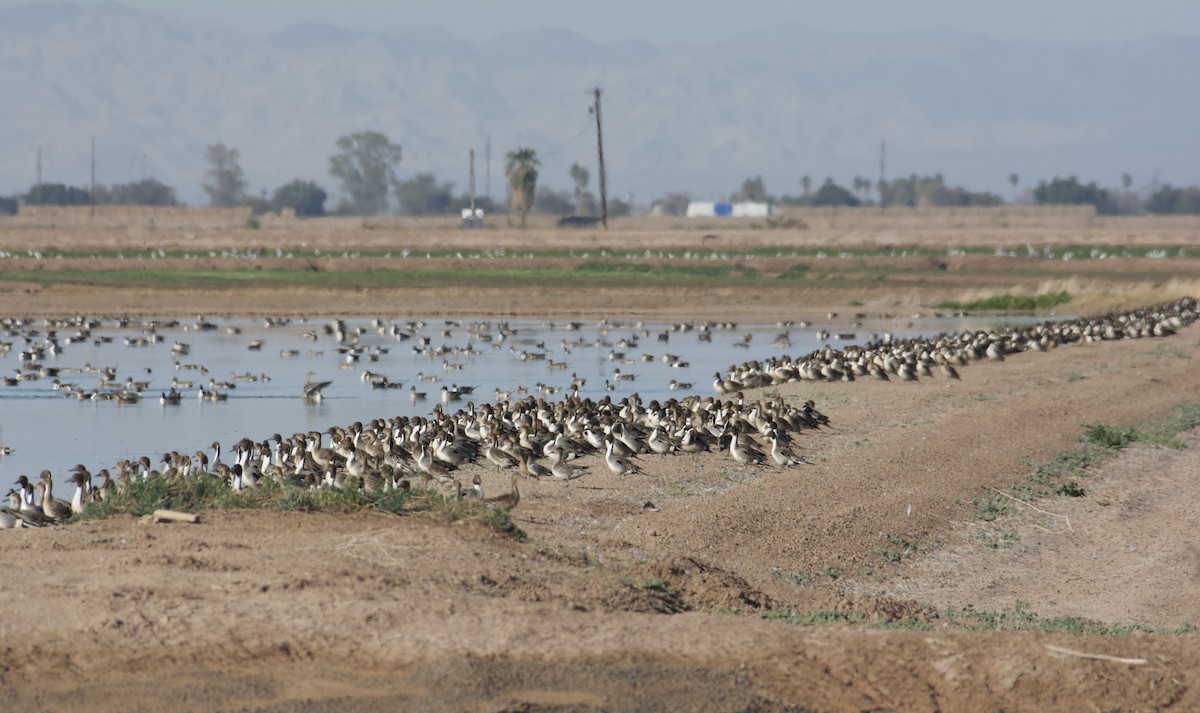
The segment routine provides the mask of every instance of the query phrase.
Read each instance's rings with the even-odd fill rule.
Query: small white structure
[[[464,208],[461,212],[463,228],[480,228],[483,224],[484,212],[482,208]]]
[[[719,202],[691,201],[687,206],[686,217],[743,217],[762,218],[769,217],[773,211],[772,207],[769,203],[755,202],[739,202],[735,203]]]
[[[741,217],[762,218],[769,217],[773,212],[771,204],[758,202],[739,202],[732,205],[732,217]]]

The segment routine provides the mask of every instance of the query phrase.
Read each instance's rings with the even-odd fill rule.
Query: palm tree
[[[510,190],[512,209],[520,214],[521,228],[526,227],[526,216],[533,205],[540,162],[534,149],[526,147],[521,147],[508,153],[505,172]]]
[[[1017,173],[1011,173],[1008,178],[1009,182],[1012,186],[1013,198],[1013,202],[1016,203],[1016,189],[1019,181],[1019,177]]]
[[[577,215],[583,213],[582,202],[590,178],[590,174],[588,170],[577,163],[573,163],[569,171],[570,176],[575,185],[575,203],[574,210]]]
[[[808,174],[801,177],[801,184],[803,192],[803,195],[806,199],[810,197],[811,189],[811,178]]]

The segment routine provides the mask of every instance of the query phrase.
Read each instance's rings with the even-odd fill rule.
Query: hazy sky
[[[692,40],[707,41],[746,31],[784,24],[798,24],[833,33],[881,33],[917,29],[949,29],[986,34],[997,38],[1065,42],[1122,42],[1159,34],[1200,35],[1200,0],[893,0],[742,0],[736,3],[729,0],[471,0],[340,0],[122,0],[121,4],[146,11],[216,22],[256,34],[267,34],[298,22],[313,21],[360,29],[393,29],[440,26],[465,39],[482,39],[507,32],[548,27],[571,28],[594,40],[644,39],[662,41]],[[30,3],[26,0],[0,0],[0,8]],[[75,0],[81,4],[97,4],[103,0]]]

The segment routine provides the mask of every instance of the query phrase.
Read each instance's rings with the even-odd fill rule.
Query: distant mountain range
[[[869,37],[825,34],[800,27],[776,27],[715,44],[595,43],[570,30],[546,29],[469,43],[440,28],[368,33],[304,23],[263,39],[223,27],[106,5],[36,4],[0,10],[0,85],[6,110],[0,137],[0,195],[25,191],[35,180],[35,152],[42,148],[43,180],[86,185],[89,173],[89,136],[97,137],[97,181],[117,184],[152,175],[176,187],[182,200],[201,202],[206,146],[220,141],[236,148],[253,191],[270,190],[297,177],[314,180],[336,193],[327,170],[337,137],[361,129],[379,130],[404,148],[401,176],[429,171],[466,189],[469,148],[476,148],[479,192],[487,183],[486,142],[491,137],[490,193],[503,197],[503,154],[521,145],[536,148],[543,161],[541,185],[567,189],[569,165],[578,162],[597,173],[590,89],[602,86],[605,149],[611,194],[644,202],[673,190],[701,198],[724,198],[750,176],[761,175],[771,193],[799,194],[803,174],[817,185],[828,175],[847,186],[855,176],[879,177],[881,137],[886,137],[886,171],[890,176],[942,172],[951,183],[1010,196],[1009,174],[1018,173],[1022,188],[1059,174],[1116,187],[1123,172],[1133,174],[1135,187],[1200,181],[1199,93],[1200,37],[1165,37],[1119,45],[1035,44],[944,32]]]

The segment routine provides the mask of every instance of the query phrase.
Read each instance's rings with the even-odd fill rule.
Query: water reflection
[[[837,347],[864,342],[886,330],[902,336],[987,326],[978,320],[927,319],[899,322],[890,319],[858,324],[723,324],[642,322],[448,321],[346,319],[334,322],[214,320],[101,323],[85,333],[78,327],[33,323],[10,330],[1,342],[11,345],[0,364],[16,385],[0,386],[0,445],[14,449],[0,459],[0,484],[47,468],[58,474],[81,462],[94,471],[147,454],[156,463],[164,452],[194,453],[217,441],[227,445],[247,436],[255,440],[380,418],[427,415],[437,403],[452,411],[467,404],[530,395],[556,399],[576,388],[583,398],[620,397],[635,391],[646,401],[693,393],[712,394],[712,375],[744,361],[779,354],[800,355],[829,343]],[[331,381],[319,404],[304,400],[301,393],[309,370],[314,381]],[[133,393],[137,382],[147,382],[141,400],[131,404],[104,394]],[[160,396],[176,388],[179,404],[160,404]],[[27,352],[45,344],[58,344],[39,358]],[[200,397],[211,389],[227,397],[216,402]],[[456,400],[453,393],[474,389]]]

